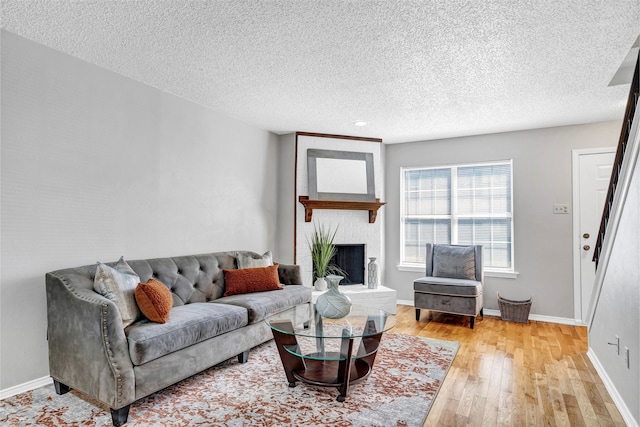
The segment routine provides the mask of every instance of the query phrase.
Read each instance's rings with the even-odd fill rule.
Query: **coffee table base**
[[[353,352],[354,339],[345,332],[341,340],[340,352],[319,352],[299,356],[288,351],[285,347],[294,348],[299,348],[292,323],[288,321],[277,324],[279,329],[272,329],[276,344],[290,387],[295,387],[297,381],[317,386],[330,387],[336,387],[340,393],[337,397],[337,401],[343,402],[348,395],[350,386],[364,381],[371,373],[374,363],[382,332],[363,338],[355,359]],[[292,332],[291,334],[280,332],[280,330]]]
[[[341,366],[339,361],[326,361],[310,359],[305,359],[306,368],[301,371],[294,371],[293,374],[296,379],[305,383],[317,386],[332,387],[336,387],[340,393],[336,400],[340,401],[344,401],[347,396],[350,386],[365,380],[371,373],[372,367],[367,363],[360,360],[356,360],[351,363],[349,369],[349,380],[346,382],[346,376],[341,374],[340,370]],[[297,385],[294,382],[293,386]]]

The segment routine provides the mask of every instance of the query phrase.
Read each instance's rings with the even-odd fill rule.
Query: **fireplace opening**
[[[340,282],[341,285],[364,284],[365,268],[365,244],[336,244],[336,253],[330,262],[334,264],[346,272],[345,279]]]

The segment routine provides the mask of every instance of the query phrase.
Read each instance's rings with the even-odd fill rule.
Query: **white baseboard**
[[[570,325],[574,326],[578,325],[575,319],[551,316],[532,314],[529,315],[529,320],[533,320],[542,322],[551,323]],[[483,309],[484,314],[491,316],[501,317],[500,311],[493,309]]]
[[[541,321],[542,322],[561,324],[572,325],[581,325],[581,322],[575,319],[558,317],[541,315],[531,314],[529,316],[529,320]],[[500,311],[492,309],[484,309],[483,313],[490,316],[500,317]],[[410,306],[414,306],[414,301],[410,300],[397,300],[397,304]]]
[[[33,390],[40,387],[52,384],[53,380],[50,376],[46,376],[41,378],[29,381],[0,391],[0,400],[22,393]]]
[[[633,417],[630,411],[603,367],[592,348],[589,348],[587,355],[605,386],[614,403],[621,414],[628,427],[638,427],[638,422]]]

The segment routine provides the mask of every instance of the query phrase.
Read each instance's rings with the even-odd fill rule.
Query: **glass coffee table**
[[[295,327],[289,319],[296,317],[288,310],[270,317],[265,320],[271,329],[284,369],[290,387],[295,387],[298,381],[318,386],[335,387],[339,390],[338,401],[343,402],[348,395],[349,387],[366,379],[371,373],[383,333],[394,327],[396,323],[395,317],[379,309],[363,306],[353,305],[351,311],[347,316],[337,319],[323,318],[311,304],[308,317]]]

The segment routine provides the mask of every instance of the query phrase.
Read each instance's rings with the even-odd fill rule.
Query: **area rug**
[[[392,333],[384,334],[372,373],[366,381],[351,387],[346,401],[341,403],[336,400],[337,389],[312,386],[300,383],[294,388],[289,388],[274,342],[270,341],[251,351],[248,364],[241,364],[232,359],[132,404],[126,427],[147,426],[319,426],[422,426],[459,347],[459,343]],[[53,384],[0,401],[0,426],[112,426],[109,408],[74,391],[61,396],[55,394]]]

